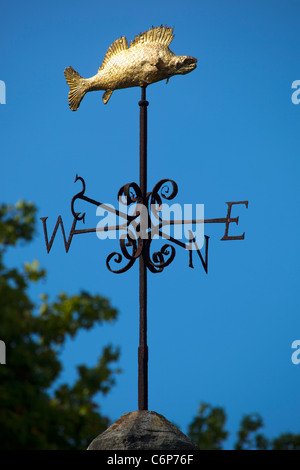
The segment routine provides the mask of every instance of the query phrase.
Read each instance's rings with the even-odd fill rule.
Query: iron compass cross
[[[232,206],[243,205],[248,209],[248,200],[227,202],[227,213],[224,217],[208,219],[202,218],[189,219],[183,218],[176,219],[164,218],[162,208],[176,197],[178,190],[177,184],[172,179],[161,179],[149,193],[147,187],[147,108],[149,103],[146,99],[146,89],[149,84],[166,79],[168,81],[172,76],[187,74],[196,68],[197,59],[190,56],[177,56],[168,47],[174,36],[172,28],[160,26],[140,34],[128,46],[127,39],[123,37],[117,40],[110,46],[96,75],[85,80],[71,67],[65,68],[65,78],[70,88],[69,95],[69,108],[75,112],[87,91],[104,90],[103,103],[107,103],[114,90],[131,87],[141,87],[139,134],[140,138],[139,153],[139,184],[132,182],[121,187],[118,193],[118,208],[86,196],[86,184],[81,176],[76,175],[75,182],[81,182],[81,190],[72,198],[71,207],[73,223],[67,240],[61,215],[58,218],[50,239],[47,230],[47,217],[41,218],[43,226],[47,252],[51,250],[59,225],[61,228],[66,252],[68,252],[74,235],[106,232],[119,235],[120,250],[107,255],[106,264],[109,271],[120,274],[128,271],[139,259],[139,336],[138,359],[138,410],[148,410],[148,357],[147,334],[147,271],[160,274],[175,258],[175,246],[185,249],[188,254],[189,267],[194,268],[193,254],[197,254],[204,270],[208,273],[208,250],[209,236],[203,235],[203,252],[192,228],[185,231],[188,237],[184,240],[171,235],[166,229],[177,226],[196,227],[211,224],[224,224],[224,234],[221,240],[243,240],[246,234],[230,235],[230,223],[238,224],[239,217],[232,217]],[[77,228],[77,222],[85,223],[86,213],[76,212],[75,204],[78,199],[102,209],[103,213],[112,214],[113,223],[98,224],[91,228]],[[152,241],[158,239],[166,241],[158,251],[152,251]]]

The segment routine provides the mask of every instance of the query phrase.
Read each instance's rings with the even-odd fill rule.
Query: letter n
[[[196,251],[201,261],[203,267],[207,275],[208,271],[208,246],[209,236],[205,235],[204,234],[205,240],[205,259],[203,259],[202,255],[195,240],[195,238],[190,240],[189,259],[189,267],[194,268],[193,264],[192,255],[193,251]],[[192,243],[194,243],[196,250],[193,250],[192,247]]]
[[[63,224],[61,216],[59,216],[56,223],[54,230],[51,237],[50,242],[48,240],[48,236],[47,232],[46,221],[48,217],[45,217],[41,218],[43,224],[45,239],[47,249],[47,253],[49,253],[52,247],[53,242],[59,225],[61,226],[64,242],[66,252],[68,252],[75,230],[77,220],[75,217],[70,232],[68,240],[66,240],[66,238]]]

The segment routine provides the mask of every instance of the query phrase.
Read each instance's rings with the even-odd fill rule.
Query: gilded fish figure
[[[128,45],[126,37],[122,37],[113,42],[106,53],[103,62],[96,75],[86,79],[80,76],[71,66],[66,68],[64,72],[66,80],[70,88],[68,97],[70,110],[77,110],[84,95],[88,92],[98,90],[105,90],[103,97],[103,103],[106,104],[111,96],[114,90],[119,89],[138,86],[145,86],[166,79],[167,83],[170,77],[180,74],[187,74],[196,68],[197,59],[190,56],[179,56],[173,53],[168,47],[174,37],[173,32],[174,28],[159,26],[161,27],[153,27],[147,31],[136,36],[134,40]]]

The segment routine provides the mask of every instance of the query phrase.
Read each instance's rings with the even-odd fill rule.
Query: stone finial
[[[153,411],[143,410],[126,413],[123,415],[105,431],[98,436],[92,441],[87,450],[189,450],[194,451],[199,449],[193,442],[174,425],[168,421],[165,417]]]

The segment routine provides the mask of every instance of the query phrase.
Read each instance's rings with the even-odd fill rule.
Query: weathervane
[[[41,218],[43,225],[47,251],[49,253],[60,224],[67,253],[74,235],[99,232],[120,232],[120,252],[113,252],[106,259],[107,268],[114,273],[123,273],[130,269],[138,258],[139,262],[139,302],[140,318],[138,358],[138,410],[148,410],[148,357],[147,334],[147,269],[154,273],[159,273],[173,261],[175,256],[174,244],[188,250],[189,267],[193,268],[193,252],[196,252],[206,273],[208,269],[208,236],[204,235],[205,242],[204,257],[200,250],[196,238],[192,230],[188,230],[188,238],[185,242],[165,233],[164,228],[179,225],[196,226],[200,224],[215,223],[225,224],[225,232],[221,240],[243,240],[246,233],[236,236],[229,235],[229,227],[231,223],[238,224],[239,217],[231,217],[232,206],[238,204],[248,206],[248,201],[227,202],[227,216],[222,218],[178,220],[164,219],[161,214],[162,202],[173,200],[178,192],[177,184],[171,179],[162,179],[156,184],[151,192],[147,192],[147,112],[146,87],[155,82],[166,79],[178,74],[187,74],[196,68],[197,59],[189,56],[176,56],[168,47],[174,37],[172,28],[160,26],[140,34],[131,42],[129,48],[125,37],[121,37],[110,46],[96,75],[88,79],[84,79],[71,67],[65,68],[65,78],[70,87],[69,98],[69,106],[72,111],[77,110],[86,92],[97,90],[104,90],[103,101],[106,105],[114,89],[141,86],[140,115],[140,137],[139,184],[131,183],[125,185],[118,191],[119,209],[90,198],[85,194],[86,186],[84,179],[76,175],[75,182],[80,181],[82,185],[82,190],[72,198],[71,209],[74,219],[67,241],[61,216],[59,216],[50,240],[48,238],[46,222],[47,217]],[[76,212],[75,203],[77,199],[99,207],[125,221],[118,224],[99,226],[86,229],[76,229],[77,222],[85,222],[85,213]],[[151,254],[152,239],[160,238],[169,240],[159,250]],[[128,208],[133,208],[130,215]]]

